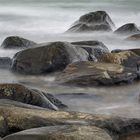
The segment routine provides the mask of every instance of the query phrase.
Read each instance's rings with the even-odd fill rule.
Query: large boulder
[[[7,99],[16,101],[21,102],[23,103],[32,105],[41,107],[50,109],[54,110],[58,110],[60,108],[67,107],[63,104],[57,99],[53,96],[51,95],[38,90],[30,89],[22,85],[18,84],[0,84],[0,99]]]
[[[9,36],[11,37],[7,37],[3,42],[1,46],[2,47],[6,49],[15,49],[28,48],[33,46],[37,44],[36,43],[32,41],[28,40],[18,36]]]
[[[32,128],[45,127],[49,126],[66,125],[78,125],[95,126],[103,129],[108,132],[109,135],[115,138],[122,135],[138,132],[140,131],[140,119],[132,118],[125,118],[117,117],[106,115],[95,115],[83,113],[74,112],[56,111],[51,111],[34,109],[30,109],[12,106],[0,106],[0,115],[5,118],[4,119],[6,126],[7,129],[8,127],[8,131],[6,131],[5,136],[9,134]],[[62,130],[60,129],[64,126],[58,128],[58,130]],[[91,127],[87,127],[85,128],[89,128]],[[85,130],[87,129],[82,129]]]
[[[74,23],[70,29],[69,28],[67,32],[86,32],[101,31],[112,31],[112,28],[115,26],[113,22],[109,16],[105,11],[98,11],[94,12],[91,12],[84,15],[79,18],[79,20]]]
[[[34,48],[27,49],[17,53],[13,58],[12,69],[17,72],[29,74],[40,74],[45,73],[58,71],[62,70],[70,63],[78,61],[87,61],[89,57],[89,54],[83,49],[75,46],[67,42],[54,42],[43,46]]]
[[[12,59],[8,57],[0,57],[0,68],[10,68],[12,63]]]
[[[138,56],[138,55],[131,51],[120,51],[122,52],[114,53],[110,53],[102,55],[100,59],[100,62],[104,62],[111,63],[120,64],[126,67],[129,67],[136,70],[138,69],[138,66],[140,62],[140,56]]]
[[[25,140],[94,140],[112,140],[112,139],[108,134],[107,132],[102,129],[98,128],[94,126],[90,126],[72,125],[62,125],[62,126],[44,127],[33,129],[27,130],[14,134],[8,136],[3,139],[6,140],[18,140],[16,139]]]
[[[117,64],[109,63],[97,62],[87,61],[85,62],[79,62],[68,65],[64,71],[56,78],[56,82],[57,82],[60,84],[78,86],[92,86],[107,85],[111,85],[123,83],[128,83],[138,78],[138,75],[136,71],[132,69],[126,68],[121,65]]]
[[[109,49],[101,42],[97,41],[80,41],[76,42],[72,42],[71,44],[75,45],[77,48],[78,46],[84,49],[89,53],[89,58],[90,56],[89,60],[93,61],[97,61],[103,54],[109,53]]]
[[[133,23],[130,23],[126,24],[118,28],[114,33],[124,35],[132,35],[136,33],[140,33],[140,31],[137,26],[137,25]]]

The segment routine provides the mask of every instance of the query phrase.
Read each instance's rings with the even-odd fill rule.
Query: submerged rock
[[[54,42],[52,43],[48,43],[50,44],[40,47],[27,49],[17,53],[14,57],[13,59],[12,68],[14,71],[27,74],[40,74],[45,73],[58,71],[62,70],[70,63],[78,61],[87,61],[89,57],[89,55],[84,49],[77,47],[76,47],[71,44],[67,42]]]
[[[36,43],[32,41],[28,40],[18,36],[9,36],[11,37],[7,37],[3,42],[1,46],[2,47],[6,49],[15,49],[28,48],[33,46],[37,44]]]
[[[34,129],[32,129],[24,131],[14,134],[11,135],[4,138],[4,140],[15,140],[19,139],[24,140],[58,140],[94,140],[112,140],[112,139],[107,132],[102,129],[98,128],[94,126],[90,126],[72,125],[60,125],[62,126],[45,127],[38,128]]]
[[[140,41],[140,32],[139,34],[135,34],[130,36],[127,38],[126,39],[126,40],[131,41]]]
[[[0,57],[0,68],[10,68],[12,63],[12,62],[11,58],[7,57]]]
[[[114,53],[109,53],[101,56],[103,57],[100,58],[100,62],[104,62],[111,63],[120,64],[126,67],[129,67],[133,69],[137,70],[137,66],[139,62],[140,64],[140,56],[139,56],[133,52],[131,51],[120,51],[122,52]]]
[[[131,35],[135,33],[140,33],[140,31],[137,26],[137,25],[133,23],[130,23],[126,24],[117,29],[114,33],[120,34],[123,35],[121,34]]]
[[[53,96],[51,95],[52,96],[50,100],[50,98],[47,98],[47,94],[46,93],[46,97],[43,92],[37,90],[33,90],[25,87],[25,86],[17,84],[0,84],[0,99],[8,99],[20,102],[27,104],[28,104],[41,107],[50,109],[54,110],[58,110],[60,108],[66,107],[65,105]],[[55,104],[53,103],[56,102]],[[50,96],[49,94],[48,96]],[[58,107],[57,105],[58,103]]]
[[[123,67],[122,65],[110,63],[96,62],[86,61],[88,62],[79,62],[68,65],[64,71],[57,77],[56,82],[60,83],[60,84],[84,86],[88,86],[107,85],[111,85],[123,83],[127,83],[131,82],[136,79],[137,79],[138,76],[136,71],[128,68]]]
[[[96,61],[104,54],[109,53],[109,49],[101,42],[97,41],[79,41],[77,42],[73,42],[71,43],[77,47],[78,46],[79,46],[84,49],[89,53],[89,58],[90,56],[89,60]]]
[[[78,21],[75,22],[72,26],[67,32],[86,32],[101,31],[112,31],[112,28],[115,26],[113,22],[109,16],[105,11],[97,11],[95,12],[91,12],[80,17]]]

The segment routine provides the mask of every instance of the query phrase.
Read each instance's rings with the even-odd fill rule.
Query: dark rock
[[[12,62],[11,58],[7,57],[0,57],[0,68],[10,68],[12,63]]]
[[[4,138],[4,140],[18,140],[16,139],[25,140],[85,140],[93,140],[94,137],[94,140],[112,140],[112,139],[107,133],[107,132],[102,129],[98,128],[94,126],[89,126],[71,125],[62,125],[62,126],[44,127],[33,129],[27,130],[14,134],[11,135]]]
[[[122,65],[126,67],[129,67],[133,69],[137,70],[137,65],[140,61],[140,56],[139,56],[133,52],[131,51],[121,51],[123,52],[114,53],[110,53],[102,55],[102,57],[100,59],[101,62],[114,63]]]
[[[64,71],[56,78],[56,82],[57,82],[60,84],[78,86],[93,86],[106,85],[110,86],[111,85],[125,83],[129,83],[138,78],[137,72],[135,70],[123,67],[122,65],[110,63],[103,63],[87,61],[88,62],[79,62],[68,65]]]
[[[115,26],[108,14],[104,11],[98,11],[94,12],[91,12],[80,17],[78,21],[75,22],[72,26],[67,32],[86,32],[101,31],[112,31],[112,28]]]
[[[62,104],[59,100],[52,96],[51,99],[51,100],[47,98],[47,94],[46,93],[46,97],[43,92],[37,90],[33,90],[25,87],[25,86],[17,84],[0,84],[0,99],[7,99],[16,101],[21,102],[23,103],[32,105],[41,107],[50,109],[55,110],[57,110],[62,107],[66,107],[66,106]],[[56,102],[54,105],[53,103],[56,101]],[[56,106],[57,104],[58,102],[58,106]],[[50,96],[49,94],[48,96]]]
[[[37,44],[36,43],[32,41],[28,40],[18,36],[9,36],[11,37],[7,37],[3,42],[1,46],[2,47],[6,49],[15,49],[28,48],[33,46]]]
[[[73,45],[82,47],[84,49],[89,53],[89,58],[90,56],[89,60],[95,61],[99,59],[103,54],[109,53],[109,49],[101,42],[97,41],[81,41],[77,42],[72,42]]]
[[[121,35],[126,34],[127,35],[131,35],[135,33],[140,33],[140,31],[137,26],[138,25],[136,25],[133,23],[130,23],[126,24],[117,29],[114,33],[121,34]]]
[[[84,49],[77,47],[76,47],[69,43],[65,42],[52,42],[54,43],[49,43],[49,44],[42,47],[39,47],[27,49],[17,53],[14,57],[13,59],[12,68],[14,71],[27,74],[41,74],[45,73],[58,71],[62,70],[70,63],[77,61],[87,61],[89,57],[89,55]]]
[[[127,38],[126,39],[126,40],[131,41],[140,41],[140,34],[136,34],[132,35]]]

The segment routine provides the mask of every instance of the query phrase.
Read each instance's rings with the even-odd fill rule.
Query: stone
[[[47,45],[39,47],[27,49],[17,53],[14,57],[13,59],[12,66],[12,70],[16,72],[27,74],[40,74],[54,72],[63,70],[68,64],[73,62],[80,61],[87,61],[89,57],[89,55],[84,49],[77,47],[76,47],[71,44],[67,42],[52,42]]]
[[[67,32],[73,32],[71,33],[80,32],[86,32],[101,31],[112,31],[112,28],[116,27],[115,26],[113,22],[109,16],[105,11],[94,11],[96,12],[91,12],[84,15],[79,18],[79,20],[74,23],[70,29],[69,28]]]
[[[50,95],[46,95],[48,94],[46,92],[44,96],[44,92],[38,90],[30,89],[22,85],[18,84],[0,84],[0,99],[7,99],[12,100],[23,103],[32,105],[40,107],[47,108],[53,110],[58,110],[60,108],[64,108],[67,106],[63,104],[62,103],[62,102],[57,99],[53,96],[49,94]],[[46,96],[51,96],[51,98],[46,98],[48,97]],[[58,103],[58,107],[57,105]]]
[[[138,78],[138,75],[136,71],[130,68],[127,68],[121,65],[117,64],[110,63],[98,62],[87,61],[85,62],[81,62],[73,63],[67,66],[65,70],[56,78],[56,83],[59,84],[65,85],[80,86],[99,86],[104,85],[108,86],[118,84],[126,83],[130,83]]]
[[[0,68],[10,68],[12,63],[12,62],[11,58],[7,57],[0,57]]]
[[[3,42],[1,46],[2,48],[9,49],[18,49],[25,48],[29,48],[37,44],[37,43],[34,42],[23,38],[18,36],[10,36],[6,38]]]
[[[137,25],[133,23],[130,23],[126,24],[118,28],[114,33],[123,35],[127,34],[125,35],[132,35],[136,33],[140,33],[140,31],[137,26]]]
[[[62,125],[60,126],[44,127],[27,130],[14,134],[8,136],[3,139],[6,140],[18,140],[16,139],[25,140],[59,140],[112,140],[112,139],[106,131],[97,127],[93,126],[89,126],[73,125]]]
[[[89,58],[90,56],[89,60],[93,61],[97,61],[103,54],[109,53],[109,49],[101,42],[97,41],[80,41],[76,42],[72,42],[72,44],[76,46],[77,48],[78,46],[83,48],[84,49],[89,53]]]

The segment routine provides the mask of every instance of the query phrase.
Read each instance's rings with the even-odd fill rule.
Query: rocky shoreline
[[[140,118],[125,118],[111,115],[91,114],[68,111],[69,106],[58,99],[53,95],[38,89],[33,89],[30,87],[17,83],[0,83],[0,136],[5,140],[33,140],[79,140],[127,140],[131,135],[131,139],[135,137],[135,133],[138,137],[140,130]],[[131,84],[140,80],[140,50],[139,48],[124,50],[114,50],[110,51],[104,43],[96,40],[85,40],[74,42],[59,41],[55,42],[50,42],[39,44],[33,41],[17,36],[10,36],[4,40],[1,46],[4,49],[15,49],[19,50],[14,56],[13,58],[3,57],[0,58],[0,68],[8,69],[15,74],[27,75],[42,75],[46,74],[49,75],[53,73],[58,72],[54,82],[56,86],[65,85],[69,86],[90,87],[110,86],[126,84]],[[106,32],[110,32],[125,37],[124,41],[140,41],[140,29],[133,23],[128,23],[117,29],[115,29],[115,25],[110,16],[104,11],[97,11],[88,13],[82,16],[75,22],[72,25],[64,34],[71,33],[93,33],[98,31],[99,33]]]

